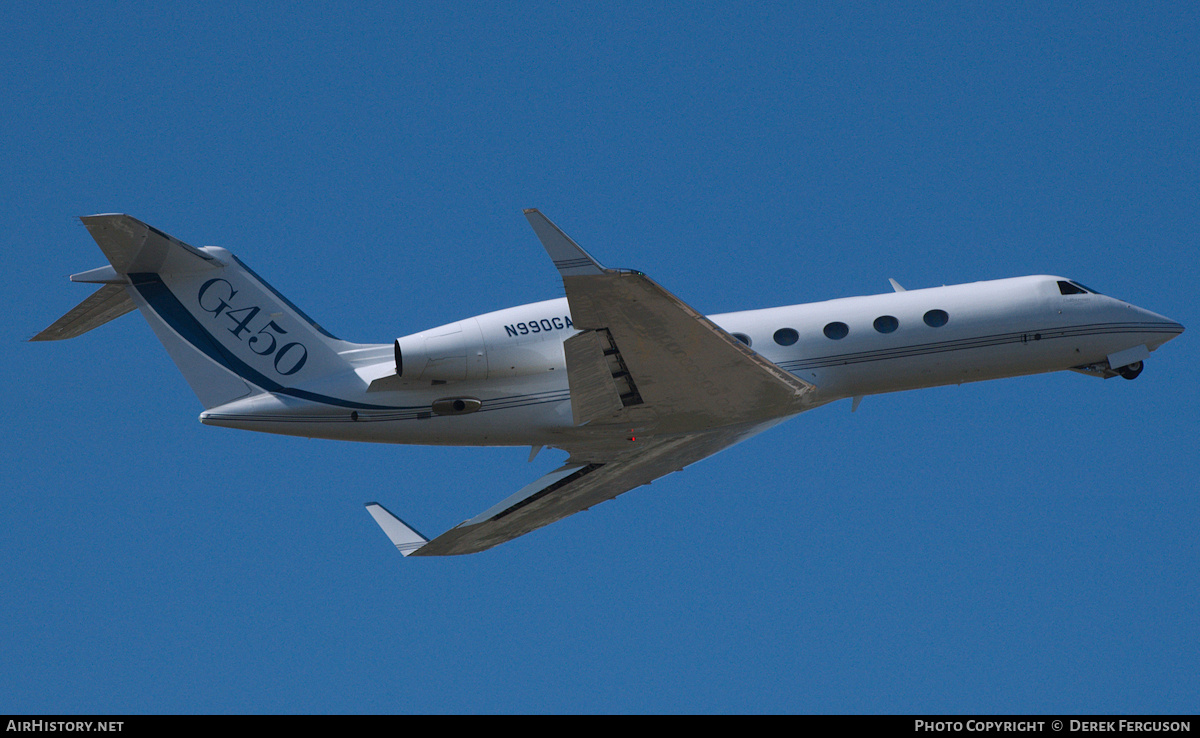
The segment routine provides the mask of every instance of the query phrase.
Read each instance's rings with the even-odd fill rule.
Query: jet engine
[[[488,373],[487,351],[478,322],[474,319],[468,319],[397,339],[394,345],[396,368],[396,375],[404,379],[444,382],[484,379]]]
[[[440,383],[524,376],[565,369],[562,340],[571,334],[569,319],[534,316],[534,320],[525,312],[517,313],[517,309],[508,309],[456,322],[397,339],[394,344],[396,375],[403,380]],[[538,326],[539,330],[529,330],[527,326]]]

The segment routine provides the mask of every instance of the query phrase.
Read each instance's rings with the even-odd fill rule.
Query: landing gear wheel
[[[1139,361],[1132,364],[1122,367],[1117,370],[1121,377],[1128,380],[1132,380],[1139,376],[1144,367],[1143,362]]]

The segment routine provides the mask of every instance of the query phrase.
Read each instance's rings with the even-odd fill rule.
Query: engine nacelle
[[[485,379],[488,373],[488,366],[486,346],[477,320],[471,318],[400,338],[395,341],[396,374],[403,379],[437,381],[457,381]]]
[[[405,381],[453,382],[523,376],[565,370],[562,341],[575,332],[566,309],[566,300],[560,299],[485,314],[400,338],[395,341],[396,375]]]

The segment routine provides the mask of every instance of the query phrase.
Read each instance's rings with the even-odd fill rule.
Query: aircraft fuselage
[[[809,407],[851,397],[1073,369],[1111,376],[1108,357],[1146,355],[1184,330],[1180,324],[1126,302],[1082,289],[1061,277],[1031,276],[713,315],[708,318],[772,362],[817,387]],[[436,445],[553,445],[589,432],[574,425],[562,341],[576,333],[566,297],[488,313],[400,339],[397,347],[381,343],[361,353],[356,373],[326,379],[312,392],[348,401],[342,407],[292,396],[258,395],[204,412],[200,418],[207,424],[310,437]],[[454,400],[467,400],[460,415],[454,409]],[[398,358],[404,366],[404,378],[395,376]]]

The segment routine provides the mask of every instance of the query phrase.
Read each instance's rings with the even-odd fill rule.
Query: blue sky
[[[5,7],[0,159],[11,310],[2,330],[4,450],[0,504],[0,713],[399,712],[1197,712],[1200,573],[1196,278],[1200,273],[1200,11],[1195,4],[622,4],[245,4],[197,9],[167,3],[61,3]],[[192,244],[226,246],[339,337],[380,342],[469,315],[562,295],[561,283],[522,215],[537,206],[606,265],[639,268],[702,311],[713,313],[888,291],[887,277],[914,288],[1036,273],[1062,274],[1180,321],[1191,330],[1156,353],[1137,382],[1049,375],[867,398],[852,416],[847,402],[816,410],[694,467],[480,556],[405,561],[387,542],[361,505],[377,499],[427,533],[454,526],[556,466],[561,453],[526,461],[528,450],[371,446],[267,436],[200,426],[198,403],[138,315],[57,345],[23,342],[89,294],[65,278],[104,262],[75,215],[124,211]]]

